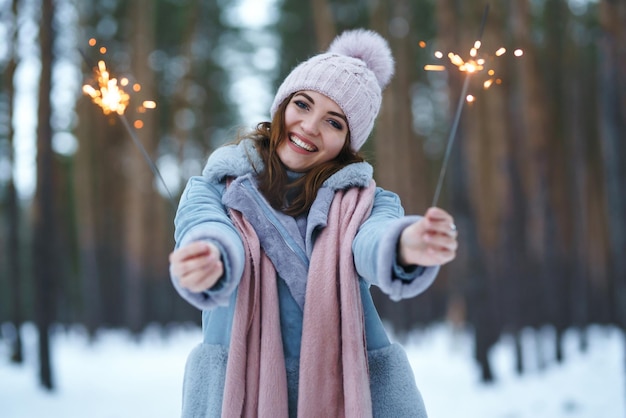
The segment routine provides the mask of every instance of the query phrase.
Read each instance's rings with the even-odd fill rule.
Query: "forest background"
[[[453,51],[467,59],[476,38],[481,37],[481,51],[501,82],[484,91],[485,71],[470,77],[469,91],[476,101],[464,105],[439,204],[455,216],[460,233],[459,258],[443,268],[438,280],[423,296],[394,304],[374,289],[375,301],[383,316],[398,335],[435,322],[448,321],[474,332],[476,359],[486,382],[494,378],[487,354],[504,333],[519,341],[522,329],[550,327],[556,330],[551,360],[563,361],[562,337],[567,329],[579,329],[581,351],[587,344],[585,331],[590,324],[626,325],[626,3],[618,0],[493,0],[481,35],[486,3],[448,0],[341,1],[337,0],[267,0],[251,9],[250,2],[215,0],[134,0],[130,1],[0,0],[0,308],[1,338],[10,339],[12,360],[22,361],[21,324],[33,320],[39,329],[40,375],[43,386],[53,387],[48,340],[53,325],[83,324],[92,334],[103,328],[125,328],[138,333],[151,323],[200,322],[200,314],[177,296],[170,283],[167,257],[173,246],[173,220],[177,200],[188,177],[199,173],[210,151],[266,118],[277,83],[299,62],[326,48],[335,35],[346,28],[371,27],[388,38],[396,60],[396,75],[384,95],[383,107],[373,134],[363,152],[374,165],[377,184],[398,192],[408,213],[423,213],[431,204],[465,74],[433,53]],[[114,76],[127,77],[141,85],[124,116],[106,115],[81,92],[81,85],[93,82],[92,66],[102,58]],[[165,188],[131,138],[133,133],[164,176]],[[518,372],[525,370],[521,344],[516,344]],[[425,72],[425,64],[444,64],[447,71]],[[135,104],[154,99],[158,107],[144,111]],[[499,57],[493,53],[502,46],[509,52]],[[127,130],[123,122],[143,124]],[[523,49],[521,58],[510,52]]]

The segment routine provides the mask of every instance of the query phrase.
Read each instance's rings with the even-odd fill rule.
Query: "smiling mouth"
[[[317,151],[317,148],[303,141],[294,135],[290,135],[289,138],[290,142],[299,148],[309,152],[313,152]]]

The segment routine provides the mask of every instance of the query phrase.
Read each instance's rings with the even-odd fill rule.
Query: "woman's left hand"
[[[429,266],[442,265],[451,261],[455,258],[458,245],[457,238],[457,232],[453,217],[444,210],[437,207],[431,207],[426,213],[423,218],[405,228],[401,234],[399,241],[398,258],[401,265],[418,265],[427,267]]]

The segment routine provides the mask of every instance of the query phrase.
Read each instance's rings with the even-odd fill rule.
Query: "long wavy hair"
[[[330,176],[349,164],[364,161],[362,155],[350,148],[350,133],[348,132],[344,145],[337,157],[312,168],[299,178],[290,181],[287,174],[287,169],[281,161],[276,151],[282,141],[288,140],[285,125],[285,110],[294,94],[287,97],[280,105],[275,113],[272,122],[260,122],[252,132],[239,139],[239,141],[248,138],[254,141],[256,149],[264,164],[264,169],[258,173],[257,177],[260,190],[273,208],[291,216],[296,216],[307,213],[316,197],[319,189]]]

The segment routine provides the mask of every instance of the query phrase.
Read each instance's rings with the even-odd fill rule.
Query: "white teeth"
[[[295,144],[297,146],[310,152],[315,152],[316,148],[311,146],[298,138],[295,136],[290,136],[289,138],[291,142]]]

